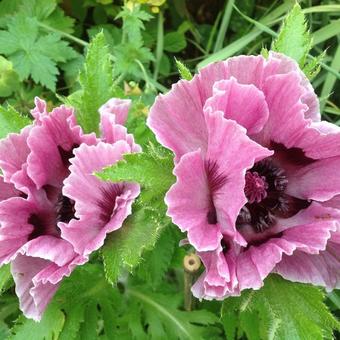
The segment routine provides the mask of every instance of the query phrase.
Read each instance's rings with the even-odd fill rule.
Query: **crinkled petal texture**
[[[110,100],[100,107],[99,111],[101,115],[106,114],[114,115],[115,117],[115,121],[117,124],[124,125],[126,121],[128,116],[128,112],[131,105],[131,100],[127,99],[111,98]]]
[[[219,300],[224,298],[225,296],[234,295],[239,295],[239,288],[236,273],[236,253],[234,249],[230,249],[228,252],[224,253],[222,248],[220,245],[217,250],[213,252],[206,252],[198,253],[206,269],[201,275],[192,288],[192,292],[195,297],[202,299],[202,298],[210,300],[215,299]]]
[[[176,165],[175,170],[177,181],[166,196],[169,214],[182,231],[187,231],[189,242],[198,250],[206,269],[193,288],[194,295],[201,298],[222,298],[248,288],[258,289],[262,286],[264,278],[273,271],[290,280],[321,285],[330,290],[339,287],[340,268],[339,259],[340,233],[339,229],[340,195],[340,184],[337,173],[340,166],[340,128],[320,120],[318,100],[310,83],[295,61],[281,54],[271,52],[266,60],[261,56],[240,56],[212,64],[203,69],[190,81],[179,81],[168,94],[159,96],[151,109],[148,124],[155,134],[159,142],[174,152]],[[231,122],[246,129],[249,138],[262,146],[264,151],[272,150],[272,155],[259,152],[258,157],[242,145],[239,138],[229,132],[222,134],[224,122],[216,129],[211,119],[213,115],[222,117],[224,121]],[[248,195],[244,195],[246,170],[253,182],[247,186]],[[228,251],[220,245],[227,241]],[[264,162],[258,162],[266,157],[270,157]]]
[[[43,313],[58,288],[60,281],[66,276],[70,275],[75,266],[85,263],[87,259],[80,256],[76,256],[64,264],[60,266],[54,262],[49,257],[39,252],[36,255],[34,251],[32,251],[27,254],[20,254],[11,262],[11,270],[16,286],[16,293],[19,298],[20,308],[22,310],[26,317],[31,318],[39,322]],[[59,252],[64,250],[59,248]]]
[[[220,112],[207,114],[208,140],[209,140],[207,152],[199,150],[185,154],[175,168],[174,173],[178,181],[173,185],[167,194],[165,199],[168,206],[168,214],[182,231],[187,231],[189,241],[199,251],[213,250],[217,248],[222,238],[222,234],[229,235],[241,244],[246,244],[241,235],[236,231],[235,224],[237,216],[241,208],[246,202],[246,198],[243,192],[244,184],[244,177],[246,170],[253,166],[254,162],[269,156],[273,153],[254,142],[247,137],[244,129],[234,121],[224,119]],[[242,154],[238,150],[243,150]]]
[[[99,180],[94,173],[107,166],[114,164],[123,158],[123,155],[131,152],[131,147],[126,141],[119,141],[113,144],[109,144],[101,142],[94,146],[90,146],[83,144],[75,151],[75,156],[71,161],[70,169],[71,173],[64,183],[63,194],[75,201],[75,215],[77,219],[70,220],[69,224],[60,223],[59,225],[62,233],[62,237],[70,242],[73,246],[76,252],[86,256],[103,245],[107,233],[114,231],[121,227],[124,220],[131,212],[131,206],[136,197],[139,195],[140,189],[139,185],[134,183],[110,183]]]
[[[275,228],[282,231],[278,233],[272,232],[272,237],[268,236],[264,239],[253,244],[248,244],[248,248],[238,248],[237,255],[233,254],[231,250],[224,254],[221,248],[217,252],[199,253],[207,269],[193,288],[193,292],[197,298],[215,298],[220,299],[236,294],[245,289],[260,289],[263,285],[263,281],[271,272],[275,272],[292,281],[324,286],[327,290],[331,290],[339,287],[340,283],[339,269],[340,265],[339,249],[340,211],[336,209],[325,207],[317,203],[312,203],[310,207],[290,218],[279,221]],[[235,280],[239,291],[230,289],[230,279],[223,274],[235,269]],[[234,256],[235,262],[230,264],[230,253]],[[211,288],[211,281],[220,283]],[[220,284],[224,278],[224,285]],[[218,264],[218,270],[215,269]]]
[[[133,135],[127,133],[127,129],[123,125],[117,124],[116,119],[116,115],[113,114],[104,110],[100,114],[100,119],[101,141],[108,143],[114,143],[120,140],[126,141],[130,145],[132,152],[142,152],[141,147],[135,143]]]
[[[131,204],[139,192],[139,185],[132,183],[124,183],[110,184],[99,181],[93,173],[122,159],[124,153],[141,151],[140,146],[135,143],[132,135],[128,134],[126,128],[115,122],[125,122],[130,102],[126,100],[111,100],[106,111],[101,113],[101,122],[102,138],[98,139],[94,134],[85,134],[77,123],[72,109],[61,106],[48,113],[46,102],[36,97],[35,101],[36,107],[30,112],[35,119],[33,124],[25,128],[18,134],[11,134],[5,139],[0,141],[0,166],[4,174],[0,179],[0,265],[10,263],[21,308],[26,316],[38,321],[58,287],[60,281],[71,273],[75,266],[88,262],[88,254],[103,244],[106,233],[119,228],[126,217],[131,211]],[[63,195],[63,182],[68,176],[67,183],[74,183],[70,198]],[[67,237],[63,238],[60,230],[66,230]],[[70,164],[75,172],[71,173]],[[68,237],[75,243],[68,242]]]
[[[160,95],[156,100],[150,111],[148,122],[149,127],[153,130],[159,142],[173,151],[177,162],[183,154],[199,149],[206,150],[207,138],[203,109],[208,99],[215,93],[222,101],[221,105],[225,105],[223,95],[216,93],[222,90],[226,92],[228,105],[224,112],[226,118],[234,119],[247,128],[251,127],[252,134],[258,131],[265,121],[268,113],[265,103],[261,102],[261,97],[266,96],[264,89],[268,87],[267,82],[271,77],[289,74],[294,74],[301,89],[301,103],[305,106],[304,117],[308,119],[316,121],[320,120],[318,101],[313,89],[309,82],[298,66],[296,62],[289,58],[276,53],[271,53],[267,60],[261,56],[238,56],[222,62],[213,63],[204,68],[190,81],[181,80],[165,95]],[[241,91],[237,91],[242,85],[253,85]],[[243,91],[253,95],[245,100]],[[236,108],[237,103],[242,103],[236,112],[230,109]],[[254,116],[259,120],[253,126]],[[246,118],[240,113],[244,113],[251,116]],[[218,81],[222,81],[222,85],[217,85]],[[229,94],[232,98],[228,99]]]
[[[60,187],[63,181],[68,174],[69,159],[73,156],[73,149],[84,143],[91,145],[98,142],[94,134],[83,134],[81,127],[77,125],[73,110],[64,106],[55,108],[50,114],[40,117],[40,124],[33,128],[29,136],[27,141],[30,151],[27,161],[28,166],[27,170],[28,174],[39,189],[48,185],[56,187]]]

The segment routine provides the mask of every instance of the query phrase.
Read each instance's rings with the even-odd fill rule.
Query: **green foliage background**
[[[184,275],[182,262],[185,255],[193,251],[189,246],[179,247],[179,241],[184,237],[165,215],[164,195],[174,180],[172,173],[173,162],[171,153],[159,146],[145,124],[148,111],[158,93],[165,93],[178,78],[191,79],[193,73],[206,64],[240,54],[266,54],[269,49],[280,51],[296,59],[312,83],[319,96],[323,119],[340,124],[340,4],[336,1],[299,1],[301,8],[294,1],[250,0],[230,1],[216,0],[133,0],[129,1],[107,0],[0,0],[0,139],[30,124],[30,113],[35,95],[47,99],[50,107],[62,102],[75,107],[78,121],[86,131],[98,131],[98,108],[113,96],[132,99],[133,104],[126,126],[145,150],[142,154],[129,155],[116,166],[107,168],[97,175],[104,180],[119,181],[126,180],[140,182],[143,191],[134,206],[134,212],[120,230],[108,236],[103,248],[91,257],[90,263],[76,269],[70,278],[65,279],[40,323],[25,319],[20,313],[8,265],[0,268],[0,339],[66,339],[289,339],[332,339],[339,335],[340,293],[336,291],[329,294],[315,287],[287,282],[275,275],[268,277],[261,291],[247,291],[240,297],[227,299],[223,302],[194,300],[193,311],[184,311]]]

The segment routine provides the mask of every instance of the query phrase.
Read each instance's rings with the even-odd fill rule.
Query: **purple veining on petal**
[[[210,206],[207,215],[207,220],[209,224],[214,224],[218,223],[216,210],[213,200],[213,196],[227,183],[227,176],[219,172],[219,168],[216,161],[207,160],[205,163],[205,168],[208,184],[210,195]]]
[[[117,184],[111,183],[101,188],[101,198],[97,203],[98,207],[101,209],[99,217],[101,221],[105,224],[109,222],[112,217],[116,204],[116,200],[119,195],[123,192],[124,188],[123,184]]]

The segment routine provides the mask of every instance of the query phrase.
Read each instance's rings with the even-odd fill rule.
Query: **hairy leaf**
[[[178,69],[180,75],[182,79],[188,80],[188,81],[192,79],[193,77],[190,71],[183,63],[176,59],[176,65]]]
[[[13,132],[14,133],[20,132],[20,130],[31,123],[31,120],[27,117],[20,114],[11,106],[6,106],[8,107],[0,106],[0,138],[5,138],[8,134]]]
[[[305,64],[306,58],[308,53],[311,48],[312,41],[309,32],[308,32],[305,18],[300,6],[296,3],[292,10],[290,11],[283,24],[278,37],[273,44],[273,50],[287,55],[291,57],[297,61],[302,68]]]
[[[124,159],[113,166],[107,168],[96,175],[102,179],[108,181],[116,182],[127,181],[140,183],[142,187],[142,193],[137,202],[133,215],[128,218],[121,229],[109,235],[102,250],[106,274],[109,281],[114,282],[117,280],[122,268],[127,267],[130,271],[140,262],[143,251],[154,246],[160,232],[169,222],[165,216],[166,208],[163,199],[166,192],[173,183],[174,179],[172,172],[173,164],[172,157],[169,152],[164,149],[157,149],[150,147],[147,153],[131,154],[125,155]]]
[[[42,320],[38,323],[30,319],[27,319],[22,315],[12,329],[12,334],[9,338],[9,340],[52,340],[57,339],[63,327],[65,320],[65,316],[61,310],[55,305],[50,305],[44,314]]]
[[[306,339],[304,340],[332,339],[332,333],[334,329],[340,330],[340,324],[331,314],[324,303],[324,295],[318,288],[308,285],[289,282],[276,275],[272,275],[265,280],[264,286],[260,291],[249,290],[242,293],[241,297],[234,297],[228,298],[224,301],[222,311],[222,321],[224,325],[228,339],[232,339],[236,333],[240,334],[245,333],[249,339],[254,339],[258,340],[265,339],[281,340],[290,339]]]
[[[81,72],[79,77],[82,90],[79,100],[79,106],[76,106],[76,112],[79,124],[81,125],[86,132],[98,132],[99,126],[99,113],[97,109],[113,96],[113,69],[107,44],[103,33],[102,33],[97,34],[89,45],[83,71]]]

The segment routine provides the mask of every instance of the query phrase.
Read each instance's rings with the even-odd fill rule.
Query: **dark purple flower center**
[[[56,203],[54,211],[37,213],[31,214],[27,222],[33,226],[33,230],[28,237],[28,241],[44,235],[49,235],[57,237],[60,237],[60,231],[57,225],[58,222],[68,223],[71,219],[75,218],[74,214],[75,212],[74,205],[74,201],[65,196],[60,194]]]
[[[70,165],[70,158],[74,157],[73,150],[80,146],[77,144],[73,144],[71,148],[69,150],[65,150],[64,148],[59,145],[58,146],[58,150],[62,161],[64,165],[64,166],[68,168]]]
[[[102,192],[101,198],[97,203],[97,204],[100,208],[101,211],[99,217],[103,224],[105,224],[109,222],[112,217],[113,214],[116,207],[116,203],[117,197],[121,195],[123,191],[123,185],[121,184],[115,184],[111,183],[102,188],[101,189],[101,194]]]
[[[262,232],[275,225],[277,217],[282,218],[288,218],[294,215],[301,210],[309,206],[310,202],[293,197],[285,193],[287,187],[288,181],[284,170],[278,166],[273,158],[269,158],[256,163],[253,168],[246,173],[245,194],[248,200],[247,204],[241,209],[236,224],[239,229],[245,224],[251,225],[256,232]]]
[[[68,223],[71,219],[75,218],[74,213],[75,215],[74,201],[67,197],[62,195],[60,195],[57,202],[56,207],[56,218],[57,222],[61,222]]]
[[[246,182],[244,191],[249,203],[260,202],[267,196],[267,193],[268,185],[264,176],[260,176],[256,171],[252,172],[248,171],[246,174],[245,179]]]

